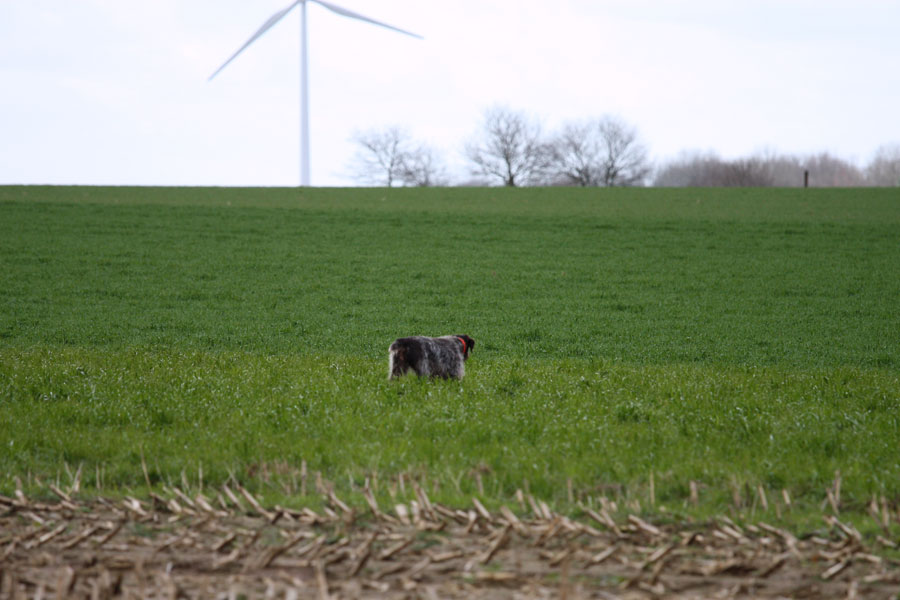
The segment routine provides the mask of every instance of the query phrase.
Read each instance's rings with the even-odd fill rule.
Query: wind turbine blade
[[[305,0],[296,0],[287,7],[279,11],[270,17],[253,35],[249,40],[245,43],[207,79],[211,80],[238,56],[244,50],[278,22],[296,6]]]
[[[322,0],[311,0],[333,12],[346,17],[363,21],[420,39],[424,39],[422,36],[390,25],[370,18],[355,12],[343,8]]]

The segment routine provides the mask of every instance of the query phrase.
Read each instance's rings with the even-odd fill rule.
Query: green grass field
[[[80,466],[85,487],[113,492],[146,488],[142,456],[152,485],[218,485],[231,476],[268,498],[302,503],[297,482],[302,461],[351,497],[368,476],[388,495],[408,478],[427,483],[435,498],[462,502],[475,493],[492,503],[507,502],[519,488],[560,505],[605,496],[652,511],[763,511],[761,493],[781,513],[784,489],[798,506],[817,507],[840,471],[842,507],[862,513],[874,495],[900,502],[900,198],[895,190],[614,190],[530,189],[329,190],[0,187],[0,492],[67,478]],[[387,381],[387,348],[395,336],[466,332],[478,341],[464,381]],[[699,507],[690,502],[691,481],[699,491]]]

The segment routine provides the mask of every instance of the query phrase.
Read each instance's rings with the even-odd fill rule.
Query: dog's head
[[[461,341],[463,346],[463,350],[464,360],[468,358],[469,352],[474,348],[475,342],[472,338],[467,335],[458,334],[454,336]]]

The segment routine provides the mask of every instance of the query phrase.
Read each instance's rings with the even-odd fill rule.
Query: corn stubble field
[[[900,590],[900,343],[900,201],[895,190],[610,190],[532,189],[331,190],[0,187],[0,597],[602,597],[894,597]],[[465,333],[478,341],[462,381],[387,380],[387,346],[399,335]]]

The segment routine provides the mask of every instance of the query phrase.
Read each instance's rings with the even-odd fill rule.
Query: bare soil
[[[829,536],[799,539],[790,532],[762,523],[742,527],[724,518],[704,525],[653,525],[634,515],[615,522],[605,510],[587,511],[590,521],[582,522],[551,512],[546,505],[528,498],[529,518],[522,518],[505,508],[492,514],[477,502],[464,511],[434,504],[417,488],[418,501],[383,512],[370,494],[364,511],[347,506],[331,492],[328,507],[319,512],[262,507],[247,490],[223,488],[214,500],[173,490],[146,500],[76,500],[54,487],[58,500],[36,503],[19,492],[14,499],[0,496],[0,599],[38,598],[286,598],[490,598],[892,598],[900,594],[900,565],[865,545],[858,531],[828,516]]]

